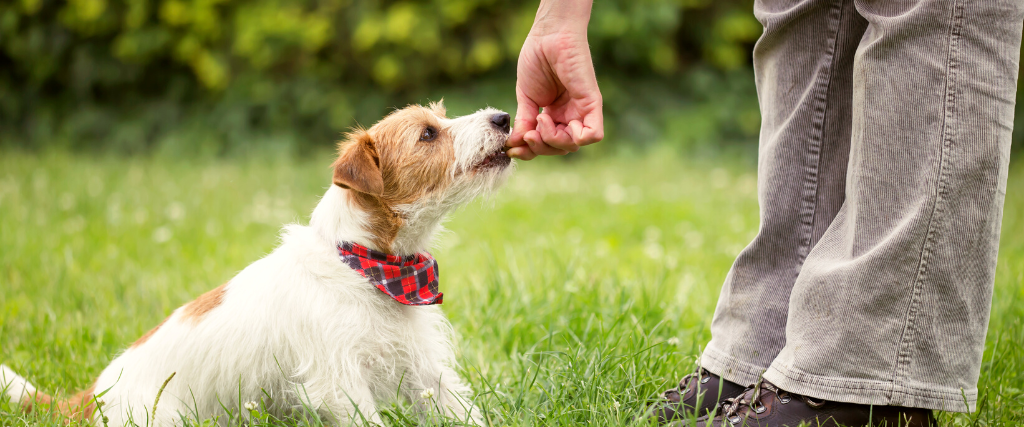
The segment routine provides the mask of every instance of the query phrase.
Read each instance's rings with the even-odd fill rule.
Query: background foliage
[[[532,22],[538,3],[507,0],[419,0],[397,1],[341,0],[68,0],[14,0],[0,3],[0,139],[29,146],[58,145],[81,148],[98,144],[109,150],[133,153],[156,149],[174,152],[220,154],[257,145],[306,148],[329,145],[339,133],[357,122],[371,123],[395,106],[445,97],[456,112],[464,113],[489,104],[514,111],[514,71],[517,54]],[[609,107],[611,127],[628,121],[632,139],[652,142],[675,118],[698,125],[690,141],[722,135],[748,138],[756,133],[758,118],[748,66],[749,51],[761,28],[751,15],[751,1],[669,0],[602,0],[595,3],[589,38]],[[714,109],[699,105],[713,94],[725,102]],[[742,103],[741,115],[731,114]]]
[[[0,3],[0,145],[90,148],[123,153],[158,152],[188,155],[223,155],[253,149],[293,152],[330,145],[345,128],[357,123],[372,123],[391,108],[445,97],[453,114],[464,114],[487,104],[514,112],[514,75],[517,55],[535,14],[537,1],[493,0],[8,0]],[[620,148],[659,142],[702,148],[730,142],[754,143],[760,120],[750,69],[750,50],[762,30],[752,15],[752,0],[596,0],[588,34],[606,103],[610,139]],[[1024,141],[1024,125],[1017,125],[1016,142]]]

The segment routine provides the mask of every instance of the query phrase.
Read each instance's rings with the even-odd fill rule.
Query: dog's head
[[[339,146],[339,156],[332,166],[334,170],[333,184],[352,191],[353,200],[369,214],[376,245],[384,250],[403,250],[392,246],[397,238],[410,227],[429,227],[438,223],[447,212],[477,196],[497,188],[510,173],[512,160],[504,153],[510,130],[509,114],[490,108],[484,109],[470,115],[449,119],[442,104],[434,103],[428,107],[410,106],[392,113],[368,129],[353,131]]]

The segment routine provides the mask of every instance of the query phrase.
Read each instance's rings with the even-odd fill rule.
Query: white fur
[[[174,311],[163,325],[143,344],[125,350],[100,374],[95,385],[110,426],[119,426],[131,420],[140,425],[180,425],[182,417],[203,419],[226,415],[222,407],[237,412],[248,401],[264,402],[266,409],[278,414],[301,414],[304,406],[330,422],[359,423],[362,419],[381,423],[376,405],[398,399],[410,402],[423,411],[439,410],[448,416],[479,423],[481,413],[469,400],[470,391],[456,372],[451,327],[438,306],[405,306],[391,299],[340,260],[335,248],[339,241],[351,241],[372,247],[367,215],[351,202],[348,191],[332,184],[313,212],[309,226],[289,225],[282,231],[281,245],[264,258],[248,266],[228,282],[222,302],[197,322],[186,318],[184,307]],[[443,122],[456,136],[457,175],[451,188],[402,209],[406,221],[395,242],[395,253],[408,254],[426,250],[448,211],[478,195],[494,188],[510,173],[511,167],[474,172],[470,166],[503,145],[507,134],[493,131],[488,118],[497,110],[484,110],[475,114]],[[31,385],[4,367],[9,397],[33,390]],[[161,396],[156,403],[159,388],[173,374]],[[150,418],[157,405],[155,424]]]
[[[466,172],[490,154],[502,148],[507,140],[507,135],[489,123],[492,117],[503,112],[492,108],[485,108],[471,115],[445,120],[444,124],[455,136],[455,167],[451,172],[457,175]]]

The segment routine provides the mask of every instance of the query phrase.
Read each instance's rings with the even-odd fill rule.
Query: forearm
[[[530,35],[539,36],[560,32],[573,32],[586,34],[592,7],[592,0],[541,0]]]

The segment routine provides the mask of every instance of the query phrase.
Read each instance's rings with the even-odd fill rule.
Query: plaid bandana
[[[442,303],[443,295],[439,290],[437,261],[428,253],[424,252],[406,256],[391,255],[370,249],[364,246],[349,242],[343,242],[336,247],[342,261],[365,277],[380,290],[404,305],[429,305]]]

